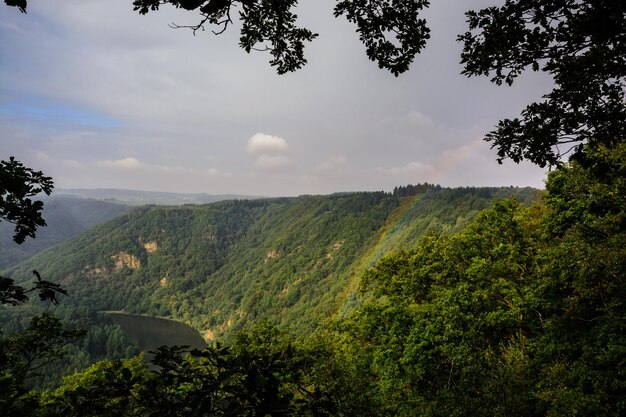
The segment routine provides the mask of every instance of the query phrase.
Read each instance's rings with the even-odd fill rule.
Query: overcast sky
[[[526,74],[514,87],[496,87],[486,78],[466,78],[460,74],[460,45],[454,39],[466,29],[464,11],[494,3],[486,0],[435,0],[425,15],[433,32],[426,51],[417,57],[410,71],[396,78],[368,60],[350,22],[332,17],[333,0],[301,0],[298,11],[301,22],[320,35],[305,51],[309,63],[296,73],[279,76],[267,62],[270,56],[259,52],[248,55],[238,47],[238,27],[234,27],[221,36],[168,28],[168,23],[196,23],[199,15],[166,7],[142,17],[132,10],[132,0],[31,0],[27,14],[0,4],[0,160],[12,156],[53,177],[58,188],[122,188],[158,191],[255,194],[268,196],[330,193],[339,191],[390,190],[395,186],[427,181],[445,186],[543,186],[544,171],[529,164],[496,163],[496,154],[482,138],[501,118],[516,116],[527,104],[550,91],[550,80],[539,74]]]

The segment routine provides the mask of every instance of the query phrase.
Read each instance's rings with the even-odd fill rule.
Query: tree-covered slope
[[[173,318],[192,324],[207,338],[228,336],[248,325],[265,320],[273,322],[295,334],[305,334],[317,328],[322,322],[353,303],[355,283],[362,272],[389,251],[414,245],[425,232],[448,234],[459,230],[480,210],[490,206],[497,199],[513,195],[525,204],[539,197],[537,190],[509,188],[474,188],[444,189],[432,186],[413,186],[396,189],[394,193],[373,192],[245,201],[230,201],[201,206],[161,207],[138,208],[36,256],[10,271],[10,275],[17,279],[29,277],[31,269],[37,269],[47,279],[61,283],[71,295],[64,303],[100,310],[119,310]]]
[[[10,267],[47,248],[76,235],[98,224],[103,223],[129,210],[129,206],[120,204],[70,196],[56,196],[44,199],[44,210],[43,217],[47,223],[47,227],[38,228],[36,239],[27,239],[20,246],[13,241],[13,225],[4,221],[0,223],[0,270]]]

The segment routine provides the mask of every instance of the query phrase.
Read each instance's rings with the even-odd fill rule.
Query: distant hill
[[[107,221],[129,210],[132,206],[149,205],[166,205],[205,204],[226,200],[243,199],[256,199],[262,197],[231,194],[220,195],[175,193],[142,191],[119,189],[54,189],[54,196],[41,198],[45,203],[43,216],[49,226],[38,229],[36,239],[28,239],[21,245],[15,244],[12,240],[13,229],[9,223],[0,221],[0,271],[16,264],[45,249],[76,235],[96,225]]]
[[[144,191],[117,189],[55,189],[55,195],[71,196],[121,203],[129,205],[145,205],[149,204],[164,205],[204,204],[227,200],[242,199],[257,199],[263,197],[231,194],[212,195],[203,193],[198,193],[194,194]]]
[[[80,198],[73,196],[55,196],[43,198],[44,204],[43,216],[47,223],[47,227],[39,228],[36,233],[36,239],[27,238],[23,244],[18,245],[13,242],[13,225],[4,221],[0,222],[0,271],[28,258],[38,252],[76,235],[96,225],[107,221],[128,211],[131,207],[127,205],[111,203],[92,199]]]
[[[412,247],[426,233],[450,234],[460,230],[481,210],[491,206],[494,201],[511,196],[526,204],[539,200],[540,191],[528,188],[465,188],[447,189],[436,186],[423,185],[397,188],[393,193],[373,192],[220,202],[211,204],[173,207],[139,207],[37,255],[9,271],[9,275],[16,279],[30,280],[30,271],[36,268],[48,279],[62,284],[72,295],[62,303],[67,308],[73,306],[98,310],[117,310],[173,318],[190,324],[201,332],[205,338],[227,337],[245,326],[264,320],[273,322],[295,334],[309,334],[324,321],[352,308],[356,302],[355,291],[359,276],[389,251]]]

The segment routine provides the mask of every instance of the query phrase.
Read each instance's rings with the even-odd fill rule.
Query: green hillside
[[[44,211],[43,216],[47,223],[47,227],[41,228],[37,231],[36,239],[28,239],[21,245],[16,244],[13,240],[14,226],[6,222],[0,222],[0,270],[10,267],[45,249],[70,238],[94,226],[105,222],[128,211],[130,207],[126,205],[70,196],[55,196],[44,199]]]
[[[35,268],[47,279],[61,283],[72,295],[62,303],[67,306],[88,306],[92,310],[117,310],[176,319],[195,326],[207,339],[228,337],[246,326],[265,320],[275,323],[296,335],[308,334],[329,318],[353,306],[355,287],[361,273],[390,251],[413,246],[424,233],[449,234],[460,230],[481,210],[490,206],[494,200],[513,196],[525,204],[538,199],[538,190],[511,188],[468,188],[448,189],[427,185],[400,187],[392,193],[373,192],[244,201],[229,201],[200,206],[158,207],[138,208],[36,256],[8,272],[17,280],[30,279],[30,271]]]

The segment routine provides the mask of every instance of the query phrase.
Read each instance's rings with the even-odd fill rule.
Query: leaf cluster
[[[624,92],[626,88],[626,8],[624,2],[609,0],[589,1],[567,0],[507,0],[503,6],[467,12],[469,31],[457,38],[465,45],[460,59],[464,66],[463,75],[492,75],[492,81],[499,85],[503,83],[510,85],[527,69],[545,72],[552,77],[557,86],[544,97],[544,101],[529,104],[519,118],[502,120],[486,138],[498,152],[498,161],[509,158],[516,162],[526,159],[540,166],[558,165],[565,154],[583,152],[582,144],[613,146],[626,135],[626,111]]]
[[[415,57],[425,46],[427,41],[430,37],[430,30],[427,26],[426,19],[419,19],[419,13],[431,3],[427,0],[377,0],[373,1],[365,0],[342,0],[337,3],[334,12],[335,17],[345,15],[347,20],[356,24],[360,39],[366,47],[366,52],[369,59],[378,63],[379,68],[388,69],[395,77],[408,70]]]
[[[27,0],[5,0],[5,4],[9,6],[17,7],[22,13],[26,13],[27,4]]]
[[[42,172],[26,167],[11,156],[8,161],[0,161],[0,218],[15,225],[14,241],[19,244],[23,242],[27,236],[34,238],[37,227],[45,226],[47,222],[40,216],[43,208],[43,201],[33,201],[30,197],[43,193],[49,196],[53,188],[53,182],[51,177],[44,176]]]
[[[42,280],[40,275],[36,270],[32,270],[33,274],[37,277],[37,281],[34,282],[32,288],[26,289],[19,285],[15,285],[15,281],[10,278],[0,276],[0,304],[4,305],[6,304],[16,306],[24,303],[29,300],[27,294],[36,291],[41,301],[51,301],[54,305],[59,303],[58,294],[67,295],[67,291],[62,288],[59,284],[46,280]]]
[[[310,42],[318,36],[309,29],[298,26],[296,22],[297,16],[294,12],[298,0],[203,0],[169,0],[165,1],[155,0],[134,0],[134,10],[142,14],[158,10],[160,5],[169,4],[177,8],[183,8],[187,10],[199,10],[202,20],[196,25],[188,26],[172,25],[172,27],[193,29],[194,35],[197,30],[205,30],[205,23],[217,28],[212,32],[217,35],[223,33],[233,22],[231,12],[236,9],[242,24],[239,46],[247,52],[256,51],[268,51],[272,57],[270,65],[276,67],[276,71],[280,74],[294,71],[301,68],[307,61],[304,55],[304,42]]]
[[[184,27],[191,29],[195,32],[200,29],[204,30],[205,23],[216,26],[215,34],[223,33],[232,22],[231,10],[238,9],[239,17],[242,23],[240,45],[248,53],[254,50],[268,51],[272,57],[269,64],[274,66],[279,74],[298,70],[307,63],[304,54],[305,42],[310,42],[319,35],[296,24],[297,15],[293,11],[297,5],[298,0],[136,0],[133,3],[135,10],[142,14],[158,10],[160,5],[167,4],[188,10],[198,10],[202,17],[200,24],[189,26],[172,25],[177,28]],[[334,10],[334,17],[344,16],[357,26],[357,32],[366,49],[366,53],[371,60],[377,62],[379,67],[386,69],[396,76],[408,70],[415,57],[424,47],[429,36],[429,30],[424,19],[419,18],[420,11],[429,6],[429,1],[425,0],[402,1],[398,0],[344,0],[337,3]]]

